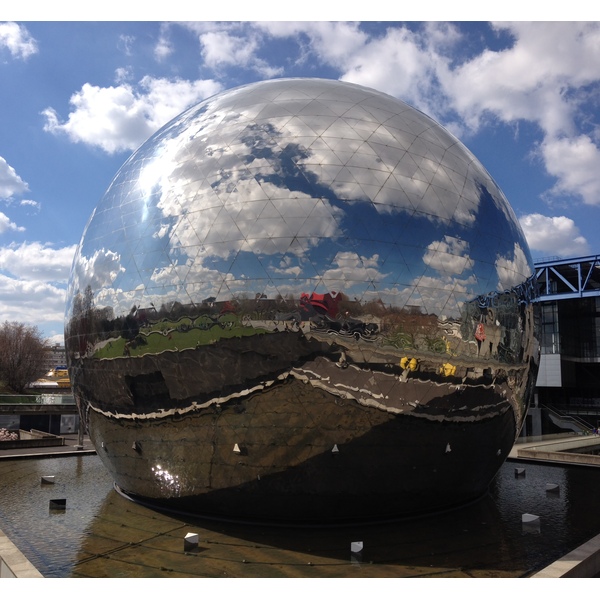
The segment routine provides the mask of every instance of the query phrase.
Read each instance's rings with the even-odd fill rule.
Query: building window
[[[558,317],[558,310],[556,302],[550,302],[548,303],[543,303],[541,307],[542,332],[541,333],[541,354],[560,354],[560,343]]]

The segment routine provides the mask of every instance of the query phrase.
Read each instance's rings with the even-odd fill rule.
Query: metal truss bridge
[[[554,258],[538,260],[534,262],[540,293],[539,302],[600,296],[600,255],[566,259]]]

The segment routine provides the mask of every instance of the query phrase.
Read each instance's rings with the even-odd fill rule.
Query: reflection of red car
[[[221,309],[219,314],[221,315],[232,312],[235,312],[235,307],[230,301],[226,301],[223,305]]]
[[[303,311],[308,313],[308,317],[318,315],[326,315],[335,320],[339,312],[338,308],[342,298],[342,293],[331,292],[333,293],[320,294],[312,293],[309,295],[305,293],[302,293],[300,299],[300,306]]]
[[[346,316],[339,315],[339,305],[342,299],[342,294],[333,292],[334,293],[318,294],[313,293],[309,295],[305,293],[301,294],[300,301],[300,306],[302,313],[302,320],[310,320],[317,329],[330,332],[335,332],[344,335],[350,335],[358,339],[361,337],[365,338],[369,338],[376,334],[378,329],[378,325],[371,323],[366,323],[348,316],[346,312]]]

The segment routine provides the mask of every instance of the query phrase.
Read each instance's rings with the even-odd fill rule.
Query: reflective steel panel
[[[65,337],[74,392],[91,437],[118,487],[132,497],[183,511],[241,518],[327,522],[412,514],[457,505],[483,494],[518,436],[533,390],[538,359],[533,263],[520,226],[504,195],[480,163],[456,138],[424,114],[391,96],[346,82],[312,79],[279,79],[252,84],[219,94],[184,112],[149,139],[123,164],[86,226],[73,265],[67,300]]]

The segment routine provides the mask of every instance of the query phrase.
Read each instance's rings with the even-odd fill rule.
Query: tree
[[[28,384],[34,381],[43,375],[45,371],[44,360],[49,346],[36,326],[28,326],[22,323],[5,321],[0,328],[0,376],[8,386],[18,393],[22,393]]]

